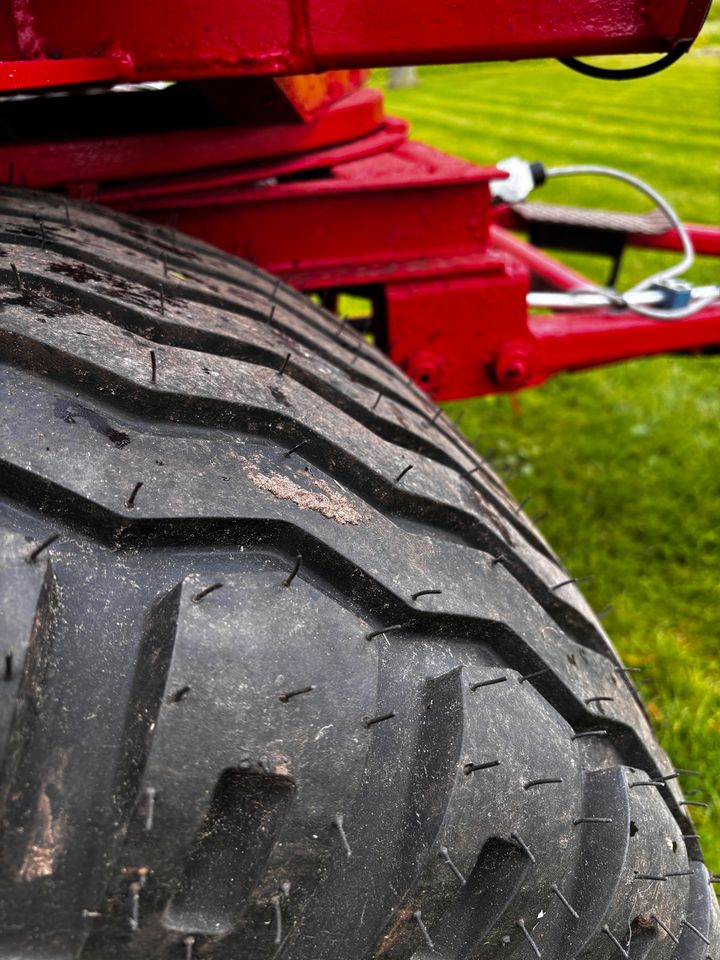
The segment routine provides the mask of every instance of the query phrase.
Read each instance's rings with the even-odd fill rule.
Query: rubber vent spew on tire
[[[705,960],[720,948],[717,904],[674,769],[655,741],[636,692],[596,618],[541,536],[453,427],[386,359],[329,315],[258,270],[192,240],[97,209],[69,207],[53,197],[6,189],[1,193],[0,328],[3,434],[0,500],[0,587],[4,680],[0,685],[0,958],[324,960],[577,960]]]

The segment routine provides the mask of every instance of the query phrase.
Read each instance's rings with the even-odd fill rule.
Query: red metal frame
[[[533,283],[545,289],[570,290],[586,287],[588,280],[504,229],[522,229],[522,221],[509,207],[491,208],[489,182],[501,174],[408,140],[406,123],[383,115],[380,93],[358,88],[308,120],[258,127],[228,126],[160,134],[74,140],[57,143],[28,142],[0,148],[0,166],[31,187],[59,188],[178,228],[252,260],[300,289],[329,298],[343,292],[370,296],[375,305],[375,333],[391,358],[436,399],[449,399],[537,384],[553,373],[641,355],[720,344],[720,308],[712,308],[678,323],[658,323],[630,313],[605,310],[538,316],[528,315],[525,296]],[[698,226],[691,230],[702,253],[720,253],[720,230]],[[626,242],[672,250],[679,246],[672,232],[656,236],[630,235]]]
[[[365,0],[265,0],[181,2],[174,0],[107,0],[93,4],[80,0],[15,0],[0,7],[0,90],[111,80],[176,79],[247,75],[286,75],[355,67],[599,54],[665,51],[696,38],[711,0],[606,0],[578,3],[574,0],[487,0],[483,3],[448,3],[443,0],[384,0],[369,7]]]
[[[133,93],[132,108],[147,106],[152,123],[129,128],[116,93],[100,94],[111,133],[94,134],[83,95],[62,101],[72,122],[62,133],[43,139],[31,123],[31,134],[0,144],[0,169],[12,183],[88,198],[186,231],[254,261],[299,288],[335,303],[340,293],[357,293],[373,301],[373,329],[380,347],[438,400],[538,384],[552,373],[668,350],[685,350],[720,345],[720,306],[674,323],[658,323],[631,313],[607,310],[529,315],[525,298],[532,284],[563,291],[585,287],[589,281],[508,231],[523,229],[523,220],[510,207],[493,208],[488,184],[500,174],[410,141],[405,122],[383,115],[381,94],[361,87],[366,75],[356,67],[372,64],[662,50],[694,37],[706,13],[709,0],[612,0],[578,5],[576,0],[493,0],[481,6],[425,0],[387,0],[371,9],[359,0],[246,0],[238,5],[219,0],[180,5],[174,0],[113,0],[80,9],[80,0],[15,0],[11,9],[0,9],[0,91],[147,78],[193,78],[192,95],[206,105],[195,129],[179,114],[177,125],[164,126],[158,93]],[[626,245],[677,250],[677,236],[670,232],[625,236]],[[699,253],[720,256],[720,230],[698,226],[690,228]],[[328,65],[343,69],[320,76],[272,77]],[[28,100],[28,111],[45,102]]]
[[[227,166],[233,170],[247,163],[259,164],[271,158],[311,154],[317,150],[376,132],[384,123],[381,94],[376,90],[359,89],[341,98],[328,109],[306,122],[292,122],[281,125],[254,126],[226,125],[191,131],[182,130],[151,133],[83,137],[42,143],[31,142],[0,146],[0,171],[12,168],[14,181],[33,188],[43,189],[69,183],[77,193],[80,184],[144,180],[153,177],[161,178],[157,188],[172,185],[174,176],[184,173],[196,177],[204,188],[207,184],[204,171],[212,169],[211,177]]]
[[[654,249],[677,253],[681,248],[677,234],[674,230],[668,229],[660,233],[630,232],[625,239],[626,246],[630,247]],[[697,224],[684,224],[691,239],[696,254],[701,256],[720,257],[720,230],[712,226]],[[525,221],[512,207],[502,206],[493,210],[493,223],[509,230],[522,231],[526,229]],[[556,263],[560,270],[559,277],[566,268]],[[550,267],[545,267],[540,274],[546,274]],[[545,257],[537,263],[545,262],[550,258]],[[556,289],[564,289],[560,282]]]

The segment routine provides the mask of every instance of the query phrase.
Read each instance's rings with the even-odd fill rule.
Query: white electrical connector
[[[508,174],[507,178],[490,181],[490,190],[493,197],[503,202],[512,204],[524,201],[529,195],[544,179],[538,181],[534,173],[534,168],[539,168],[539,164],[532,164],[517,157],[509,157],[496,164],[497,168]]]

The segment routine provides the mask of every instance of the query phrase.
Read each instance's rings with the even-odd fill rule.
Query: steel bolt
[[[518,388],[528,383],[531,377],[534,354],[533,346],[526,341],[516,340],[507,342],[500,347],[495,363],[495,373],[497,381],[501,386],[509,388]]]
[[[439,388],[443,363],[442,358],[429,352],[421,351],[411,356],[405,364],[406,373],[423,391],[432,394]]]

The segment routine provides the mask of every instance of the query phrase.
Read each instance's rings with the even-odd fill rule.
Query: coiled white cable
[[[603,165],[588,164],[544,167],[545,177],[551,178],[580,175],[595,175],[606,176],[631,185],[646,196],[661,210],[677,233],[682,245],[683,255],[679,262],[644,279],[620,296],[629,308],[639,314],[658,320],[676,320],[692,315],[713,303],[717,298],[717,292],[704,299],[694,299],[684,307],[675,310],[651,307],[636,303],[628,302],[628,295],[646,290],[656,284],[662,283],[685,273],[695,262],[695,254],[691,239],[684,225],[671,205],[661,194],[640,178],[621,170]],[[612,295],[608,294],[608,300],[612,299]]]
[[[495,198],[511,205],[525,199],[535,187],[551,178],[584,175],[606,176],[628,184],[643,193],[666,217],[670,226],[677,232],[682,248],[682,258],[676,263],[647,277],[623,293],[591,284],[582,290],[551,294],[529,294],[528,306],[540,306],[539,300],[553,298],[556,305],[564,309],[587,308],[591,297],[595,306],[609,305],[621,309],[627,309],[655,320],[674,321],[690,316],[710,305],[720,298],[720,285],[691,289],[688,303],[679,308],[663,307],[671,290],[661,288],[688,271],[695,261],[695,253],[691,239],[684,225],[671,205],[661,194],[640,178],[619,169],[597,164],[567,165],[546,167],[538,163],[531,164],[515,156],[499,162],[497,166],[508,175],[491,183],[491,192]]]

